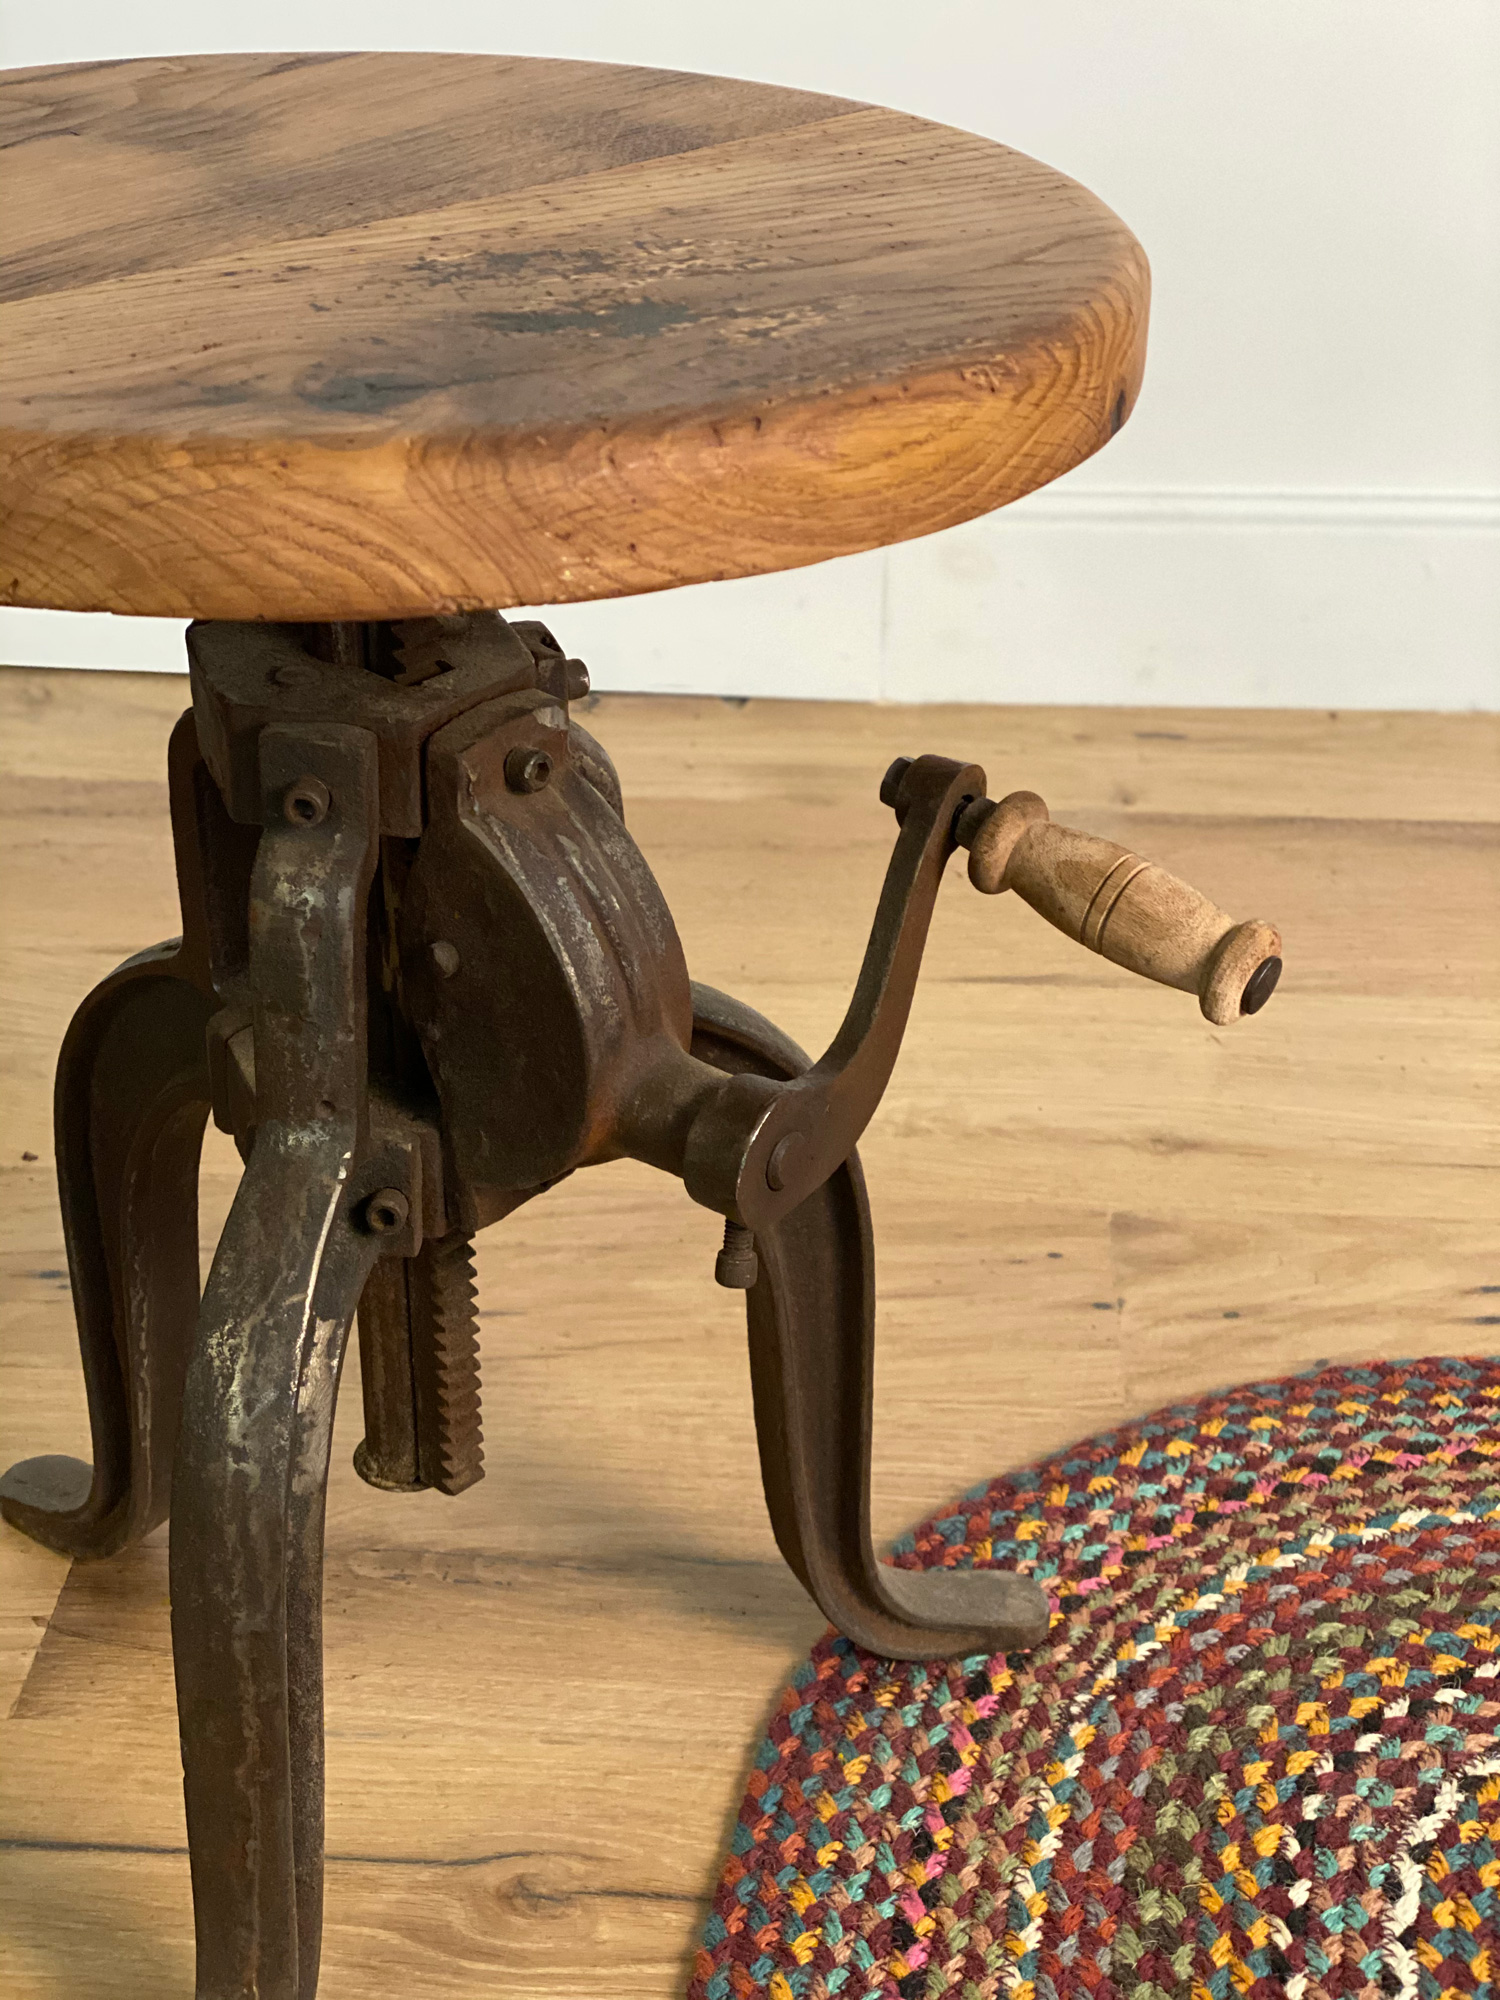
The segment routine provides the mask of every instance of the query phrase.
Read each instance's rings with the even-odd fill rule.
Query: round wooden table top
[[[573,601],[787,568],[937,530],[1015,499],[1090,456],[1129,414],[1143,367],[1149,280],[1144,253],[1118,217],[1075,181],[1005,146],[888,109],[717,77],[573,61],[362,53],[191,57],[31,69],[0,74],[0,602],[60,608],[216,618],[357,619]]]

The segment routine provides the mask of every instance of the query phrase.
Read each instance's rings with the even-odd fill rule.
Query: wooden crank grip
[[[1046,805],[1035,793],[1020,791],[996,803],[987,799],[972,801],[959,819],[955,837],[969,852],[969,879],[985,894],[1012,889],[1063,933],[1116,963],[1160,983],[1197,994],[1205,1018],[1222,1027],[1259,1010],[1270,997],[1281,971],[1281,938],[1273,925],[1260,921],[1236,923],[1193,887],[1113,842],[1052,823]]]

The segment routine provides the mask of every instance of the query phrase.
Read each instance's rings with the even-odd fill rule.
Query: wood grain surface
[[[443,55],[350,54],[156,59],[0,73],[0,601],[69,609],[227,618],[353,618],[603,597],[794,566],[928,532],[999,506],[1051,480],[1098,449],[1129,414],[1143,370],[1149,275],[1139,244],[1099,199],[1052,168],[975,135],[845,100],[711,77],[578,62]]]
[[[892,837],[875,786],[892,756],[930,750],[982,761],[994,792],[1033,786],[1065,817],[1161,860],[1232,909],[1264,909],[1286,932],[1289,971],[1271,1008],[1228,1032],[1208,1027],[1191,997],[1148,985],[1066,940],[1014,898],[976,895],[955,861],[943,886],[907,1043],[865,1148],[881,1269],[875,1501],[878,1534],[897,1534],[977,1480],[1164,1402],[1328,1358],[1494,1351],[1500,1344],[1495,1122],[1500,935],[1478,918],[1500,895],[1500,717],[888,707],[604,697],[587,719],[621,764],[632,826],[675,908],[693,973],[743,995],[816,1050],[833,1034],[854,978]],[[360,1407],[355,1356],[342,1395],[328,1523],[329,1890],[323,2000],[678,2000],[759,1730],[820,1621],[775,1552],[758,1487],[741,1303],[711,1282],[719,1225],[663,1176],[624,1162],[577,1176],[480,1239],[488,1477],[459,1499],[374,1493],[351,1470]],[[89,1449],[52,1176],[49,1094],[57,1043],[76,999],[123,955],[176,923],[163,777],[167,733],[187,689],[172,678],[0,672],[0,1021],[0,1464],[34,1451]],[[13,2000],[188,2000],[192,1941],[161,1534],[117,1562],[75,1568],[0,1527],[0,1991]],[[206,1183],[205,1240],[228,1204],[234,1156],[215,1139]]]

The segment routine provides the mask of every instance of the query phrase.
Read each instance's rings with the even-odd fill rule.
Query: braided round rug
[[[1050,1639],[1032,1654],[913,1664],[879,1661],[830,1634],[793,1678],[759,1751],[696,1965],[690,2000],[1023,1996],[1021,2000],[1177,2000],[1500,1994],[1500,1361],[1446,1359],[1339,1369],[1251,1385],[1158,1414],[974,1491],[898,1547],[902,1567],[1016,1564],[1045,1581],[1055,1607]]]

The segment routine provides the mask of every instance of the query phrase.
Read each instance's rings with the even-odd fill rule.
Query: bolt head
[[[383,1188],[371,1195],[364,1205],[363,1214],[365,1225],[372,1233],[381,1234],[390,1233],[403,1227],[408,1219],[410,1211],[406,1196],[397,1188]]]
[[[714,1274],[716,1282],[726,1289],[752,1290],[758,1279],[758,1255],[752,1243],[748,1249],[726,1247],[718,1253]]]
[[[911,758],[898,756],[889,767],[880,783],[879,796],[882,804],[893,810],[897,808],[902,783],[913,762]]]
[[[433,942],[429,948],[429,954],[434,968],[440,977],[444,979],[452,978],[460,968],[461,956],[456,946],[445,938]]]
[[[774,1192],[783,1191],[792,1175],[796,1156],[806,1144],[804,1135],[799,1132],[791,1132],[783,1136],[774,1147],[767,1161],[765,1172],[767,1186]]]
[[[732,1289],[752,1290],[758,1279],[758,1257],[753,1231],[726,1218],[722,1247],[718,1254],[715,1266],[715,1279],[719,1285]]]
[[[288,788],[283,799],[283,815],[291,825],[317,826],[326,818],[332,802],[330,791],[321,780],[313,776],[303,776]]]
[[[553,760],[545,751],[518,746],[509,752],[505,760],[504,771],[507,787],[519,793],[533,793],[542,789],[549,783],[553,773]]]

